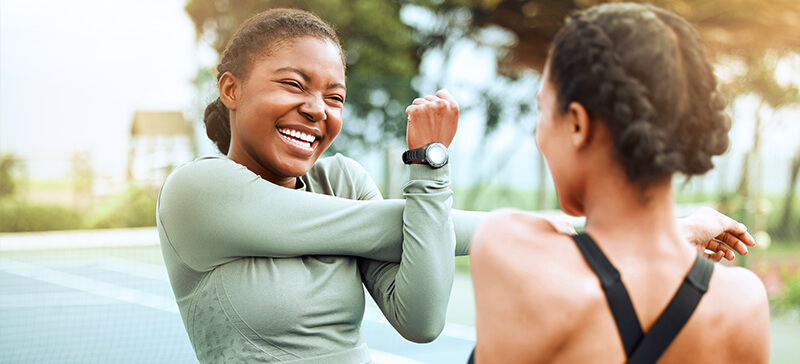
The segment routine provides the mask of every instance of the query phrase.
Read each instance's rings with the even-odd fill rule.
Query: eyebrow
[[[275,71],[280,72],[290,72],[298,74],[302,78],[307,82],[311,82],[311,77],[301,70],[293,67],[282,67]],[[336,82],[328,85],[327,88],[330,89],[334,89],[334,88],[346,90],[345,84],[340,83]]]

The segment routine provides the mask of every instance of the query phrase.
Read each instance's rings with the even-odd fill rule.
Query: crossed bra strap
[[[654,363],[663,353],[691,316],[702,297],[708,289],[708,283],[713,272],[714,263],[699,254],[694,264],[675,295],[662,314],[656,321],[648,334],[644,334],[632,303],[618,271],[607,258],[589,235],[582,233],[572,237],[588,264],[599,278],[620,334],[628,359],[628,363]]]

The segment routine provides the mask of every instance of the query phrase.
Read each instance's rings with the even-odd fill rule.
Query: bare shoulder
[[[768,311],[768,301],[766,291],[762,282],[758,276],[750,270],[739,267],[726,266],[722,264],[715,264],[715,269],[709,289],[713,296],[723,299],[729,302],[729,306],[734,305],[741,310],[747,310],[751,313],[762,311]]]
[[[519,244],[540,244],[559,235],[553,226],[546,220],[530,212],[513,209],[500,209],[489,213],[476,230],[471,242],[471,252],[479,254],[486,250],[497,249],[506,249]]]
[[[765,288],[761,280],[756,274],[746,268],[726,266],[721,264],[716,264],[716,278],[719,282],[712,281],[712,284],[718,284],[718,287],[710,287],[719,289],[722,296],[727,299],[731,299],[737,304],[739,309],[747,309],[752,311],[768,311],[768,300]]]
[[[548,221],[531,213],[517,210],[506,209],[490,213],[474,234],[470,250],[470,259],[476,303],[476,324],[479,361],[487,357],[502,358],[507,362],[515,362],[515,358],[550,358],[575,329],[573,324],[583,321],[575,317],[583,317],[592,301],[584,291],[584,287],[593,287],[591,279],[597,279],[588,275],[589,285],[584,276],[583,260],[569,236],[557,232]]]
[[[518,269],[523,269],[531,273],[538,268],[527,263],[532,259],[538,260],[548,255],[548,251],[555,241],[569,239],[564,235],[559,233],[544,219],[529,212],[513,209],[504,209],[491,212],[477,228],[472,238],[470,246],[470,261],[472,265],[485,266],[490,270],[497,273],[508,270],[510,274],[523,274]]]
[[[710,336],[727,343],[726,353],[732,360],[741,362],[766,363],[769,357],[770,335],[769,324],[769,304],[765,288],[759,277],[751,271],[744,268],[715,264],[715,270],[709,285],[709,290],[698,308],[704,318],[698,322],[699,326],[707,328],[697,330],[704,336]],[[717,332],[711,332],[706,330],[717,330]]]

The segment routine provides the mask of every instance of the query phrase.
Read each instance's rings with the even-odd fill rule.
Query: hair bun
[[[219,97],[215,101],[210,103],[205,109],[204,120],[207,135],[215,144],[221,153],[227,155],[230,144],[231,135],[229,115],[229,111]]]
[[[725,100],[717,89],[717,82],[699,36],[693,27],[680,16],[651,5],[614,3],[593,7],[570,17],[555,37],[549,61],[549,74],[558,89],[558,104],[562,112],[574,101],[579,102],[607,125],[614,138],[614,148],[631,180],[643,183],[680,172],[690,176],[704,173],[713,167],[711,158],[726,151],[729,143],[728,134],[731,124],[725,109]]]

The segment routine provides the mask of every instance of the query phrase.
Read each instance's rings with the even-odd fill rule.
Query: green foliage
[[[84,225],[88,228],[119,228],[153,226],[155,225],[155,211],[157,198],[155,194],[144,189],[131,185],[121,193],[110,198],[102,203],[88,215]]]
[[[19,165],[19,160],[15,156],[8,154],[0,156],[0,199],[13,196],[16,191],[16,182],[14,176],[14,171]]]
[[[800,2],[793,0],[729,0],[710,2],[706,0],[642,0],[633,2],[646,2],[674,11],[684,17],[697,28],[712,57],[724,56],[763,55],[766,51],[779,49],[796,51],[800,50],[800,37],[795,36],[795,20],[800,14]],[[566,16],[580,9],[609,2],[608,0],[533,0],[527,1],[509,0],[417,0],[411,2],[429,8],[445,17],[452,12],[467,12],[470,16],[462,23],[468,30],[466,37],[480,36],[480,29],[494,26],[509,30],[518,40],[508,47],[510,52],[499,55],[500,70],[512,71],[521,68],[543,70],[549,45]]]
[[[793,309],[800,310],[800,270],[794,273],[796,274],[790,276],[786,278],[783,294],[781,300],[784,306],[784,307]]]
[[[17,199],[6,199],[0,200],[0,232],[23,232],[107,228],[121,228],[155,226],[156,193],[134,186],[130,186],[122,192],[109,198],[88,213],[74,207],[52,204],[40,204]]]
[[[28,202],[10,199],[0,201],[0,232],[19,232],[80,229],[82,219],[81,214],[78,210],[68,207],[56,205],[33,204]]]

